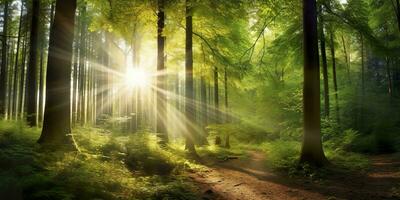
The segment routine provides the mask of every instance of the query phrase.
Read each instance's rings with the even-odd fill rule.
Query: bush
[[[236,123],[234,124],[216,124],[210,125],[206,128],[209,134],[208,134],[210,139],[213,140],[216,136],[220,136],[221,138],[225,138],[226,134],[230,136],[232,141],[234,142],[236,141],[240,141],[240,143],[254,143],[258,144],[263,142],[264,141],[272,139],[277,138],[277,136],[267,132],[266,131],[262,129],[248,124],[242,123]]]
[[[273,168],[281,170],[284,169],[296,168],[298,164],[300,152],[301,145],[300,142],[294,141],[275,140],[277,141],[262,144],[268,156],[268,161],[269,163]]]

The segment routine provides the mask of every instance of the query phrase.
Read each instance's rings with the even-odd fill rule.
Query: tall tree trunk
[[[79,96],[79,62],[80,38],[80,31],[81,27],[80,18],[81,14],[79,12],[79,14],[76,21],[79,21],[74,25],[76,26],[74,36],[74,41],[73,60],[73,82],[72,103],[72,127],[73,125],[74,127],[77,122],[78,118]]]
[[[13,105],[13,99],[14,87],[13,82],[14,64],[13,60],[14,62],[15,50],[15,41],[11,40],[11,44],[9,50],[9,55],[8,55],[10,62],[7,67],[10,68],[6,71],[8,71],[7,80],[8,89],[7,90],[7,98],[6,115],[6,119],[12,119],[12,115],[13,115],[12,111]]]
[[[38,30],[39,26],[40,4],[40,0],[32,0],[32,17],[31,26],[30,41],[29,62],[27,70],[27,99],[26,97],[27,103],[27,121],[29,126],[37,126],[37,115],[36,117],[37,105],[36,91],[37,85],[37,59],[38,41],[39,37]]]
[[[318,48],[317,16],[316,0],[303,0],[303,22],[304,40],[303,44],[304,50],[304,80],[303,91],[304,133],[300,161],[302,163],[308,163],[317,166],[323,166],[327,161],[323,151],[320,130],[320,80]]]
[[[18,65],[20,50],[19,52],[21,41],[22,33],[22,23],[24,7],[24,3],[21,3],[21,9],[19,17],[18,33],[17,46],[17,51],[15,56],[14,79],[14,103],[13,111],[14,109],[14,119],[17,120],[18,118],[18,101],[18,95],[20,91],[19,90],[19,85],[21,81],[17,81],[19,80],[19,76],[20,66]]]
[[[393,95],[393,89],[392,76],[390,64],[390,58],[388,57],[386,57],[386,73],[387,77],[388,91],[389,96],[392,97]]]
[[[227,72],[227,68],[225,65],[224,70],[224,90],[225,110],[225,123],[229,123],[230,121],[230,116],[228,104],[228,79]],[[230,148],[230,136],[228,132],[225,137],[225,148]]]
[[[161,75],[157,76],[157,89],[156,94],[157,98],[157,112],[156,121],[157,133],[160,139],[159,144],[164,147],[168,141],[168,136],[165,123],[167,119],[166,116],[166,106],[165,83],[165,75],[162,74],[165,69],[165,52],[164,54],[165,46],[165,39],[166,39],[164,35],[165,19],[164,5],[165,1],[163,0],[158,0],[158,8],[157,35],[158,41],[157,39],[158,44],[157,61],[157,70]]]
[[[342,42],[343,50],[345,57],[345,61],[347,73],[348,79],[351,84],[350,68],[350,60],[349,58],[347,49],[345,39],[343,35],[341,36]]]
[[[78,111],[78,121],[79,119],[81,125],[87,124],[86,123],[86,111],[85,106],[86,74],[86,69],[85,71],[86,65],[86,47],[87,49],[86,40],[86,34],[87,30],[86,25],[86,7],[85,5],[81,7],[80,12],[80,19],[79,17],[80,25],[80,31],[79,54],[79,74],[78,78],[79,84],[78,82],[79,87],[78,89],[79,93],[78,104],[79,102]]]
[[[360,34],[361,50],[361,82],[362,94],[363,98],[365,94],[365,68],[364,51],[364,41],[363,36],[364,35]]]
[[[49,50],[47,72],[46,83],[47,87],[46,94],[46,101],[43,126],[42,133],[38,141],[40,144],[59,145],[64,145],[70,149],[76,149],[75,143],[71,134],[70,115],[70,99],[72,52],[72,46],[74,34],[74,26],[76,6],[76,0],[71,0],[67,1],[63,0],[57,0],[56,5],[54,22],[50,32]]]
[[[335,48],[334,39],[334,35],[333,31],[331,31],[330,36],[331,51],[332,63],[332,68],[333,82],[335,94],[335,99],[336,115],[338,123],[340,123],[340,115],[338,91],[337,75],[336,64]]]
[[[399,31],[400,31],[400,0],[396,0],[396,3],[393,2],[393,0],[391,0],[396,16],[397,19],[397,23]]]
[[[230,119],[229,118],[229,114],[228,97],[228,81],[227,68],[225,65],[224,70],[224,95],[225,111],[226,118],[225,121],[227,123],[229,123]]]
[[[185,78],[185,113],[187,121],[186,124],[186,128],[187,132],[185,134],[186,144],[186,148],[191,154],[196,154],[194,143],[194,136],[195,130],[193,126],[195,122],[195,107],[194,98],[193,67],[193,37],[192,39],[193,30],[191,0],[186,0],[186,35],[185,56],[185,71],[186,69]]]
[[[21,120],[24,119],[25,112],[25,108],[26,90],[26,70],[27,72],[26,65],[26,61],[28,45],[28,39],[26,36],[23,43],[22,59],[22,63],[21,61],[22,66],[21,77],[20,76],[21,81],[20,88],[21,98],[19,103],[20,111],[20,118]],[[29,23],[26,23],[24,35],[27,36],[28,26]],[[25,16],[27,16],[26,21],[28,21],[28,15]]]
[[[214,68],[214,100],[214,111],[215,123],[219,124],[219,83],[218,70],[215,66]]]
[[[326,44],[324,30],[324,26],[323,9],[321,5],[320,7],[320,16],[319,14],[320,20],[320,26],[321,24],[320,33],[320,46],[321,50],[322,66],[323,79],[324,91],[324,113],[325,117],[329,118],[330,112],[329,92],[329,87],[328,72],[328,68],[326,52]]]
[[[1,64],[0,75],[0,116],[5,114],[6,102],[6,94],[7,74],[7,56],[8,50],[7,52],[8,42],[8,36],[7,38],[8,33],[8,29],[9,11],[9,0],[5,0],[4,3],[3,27],[2,46]]]
[[[45,38],[42,38],[41,45],[40,55],[39,74],[39,86],[38,109],[38,121],[40,124],[43,120],[43,116],[44,94],[45,89],[44,86],[45,71],[44,62],[44,52],[45,46],[44,42]]]

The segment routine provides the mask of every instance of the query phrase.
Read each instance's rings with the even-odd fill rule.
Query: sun
[[[142,88],[148,86],[150,82],[150,78],[149,74],[145,71],[141,69],[137,68],[127,68],[124,78],[125,85],[131,88],[138,87]]]

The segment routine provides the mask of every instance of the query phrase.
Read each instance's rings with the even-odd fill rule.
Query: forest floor
[[[344,170],[335,169],[335,167],[321,178],[317,180],[303,177],[290,177],[285,174],[274,172],[265,165],[268,161],[267,155],[256,151],[249,151],[247,157],[240,157],[223,161],[219,161],[211,159],[204,159],[204,163],[208,168],[200,172],[193,172],[189,176],[198,186],[203,199],[214,200],[256,200],[275,199],[279,200],[288,199],[298,199],[303,200],[310,199],[327,199],[331,200],[348,199],[361,199],[365,200],[374,199],[400,199],[400,154],[372,156],[370,158],[371,166],[366,172],[351,172]]]

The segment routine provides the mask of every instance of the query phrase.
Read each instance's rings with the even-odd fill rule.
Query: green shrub
[[[150,166],[156,166],[160,160],[178,172],[188,166],[184,158],[173,155],[170,151],[158,149],[151,145],[147,146],[142,144],[153,143],[154,137],[144,138],[142,142],[136,143],[136,138],[118,137],[109,132],[94,128],[88,127],[74,129],[73,133],[82,152],[67,152],[48,151],[37,147],[36,141],[40,133],[38,129],[27,128],[24,124],[0,121],[0,194],[2,198],[9,199],[104,199],[147,199],[151,200],[166,199],[195,199],[194,191],[183,178],[177,175],[172,175],[160,177],[151,173],[144,173],[144,170]],[[155,157],[142,163],[144,167],[134,173],[126,167],[125,160],[127,156],[123,154],[131,143],[135,151],[130,149],[131,155],[137,154],[143,156]]]
[[[266,143],[265,142],[262,146],[264,147],[266,152],[268,156],[268,160],[267,161],[273,168],[283,170],[281,169],[287,170],[285,169],[295,168],[297,167],[299,159],[301,143],[300,142],[294,141],[275,140],[277,141]]]
[[[238,141],[240,141],[240,143],[261,143],[264,141],[272,139],[277,138],[277,136],[270,133],[269,133],[261,128],[256,127],[249,124],[243,123],[236,123],[232,124],[216,124],[210,125],[206,128],[209,134],[208,134],[210,139],[213,140],[216,136],[220,136],[221,138],[225,138],[226,135],[230,135],[231,139],[233,142]]]

